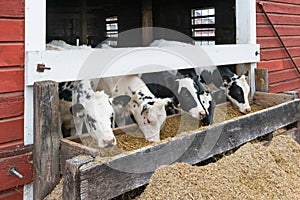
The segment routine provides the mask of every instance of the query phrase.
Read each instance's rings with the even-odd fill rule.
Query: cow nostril
[[[109,140],[103,139],[103,143],[107,146],[104,147],[110,147],[114,146],[116,141],[115,137],[113,137],[113,138]]]

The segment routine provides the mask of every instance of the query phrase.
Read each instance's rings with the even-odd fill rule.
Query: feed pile
[[[199,200],[212,199],[284,199],[299,199],[300,195],[300,145],[293,140],[288,136],[281,135],[274,138],[271,142],[267,144],[260,142],[249,142],[238,149],[234,154],[225,157],[214,163],[209,164],[205,166],[193,166],[183,163],[178,163],[168,166],[162,166],[156,170],[144,192],[137,199],[141,200],[166,199],[195,199]]]

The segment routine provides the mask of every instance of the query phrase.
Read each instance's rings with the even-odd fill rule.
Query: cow
[[[224,66],[217,66],[217,68],[213,67],[210,67],[211,69],[196,68],[196,73],[199,77],[201,82],[219,89],[212,93],[213,98],[217,98],[215,102],[220,102],[224,99],[222,95],[223,91],[220,87],[220,82],[222,82],[225,87],[225,94],[228,99],[237,107],[241,113],[246,114],[252,111],[249,104],[248,97],[250,91],[250,87],[247,82],[248,72],[240,76],[230,71],[228,67]],[[191,44],[175,41],[170,41],[161,39],[163,40],[157,40],[153,41],[150,45],[152,47],[182,47],[195,46]],[[191,70],[190,68],[186,70]]]
[[[212,115],[213,114],[212,110],[213,104],[211,96],[209,92],[205,90],[203,86],[196,77],[189,76],[188,74],[182,74],[178,71],[174,71],[166,71],[150,73],[142,74],[141,78],[146,84],[149,88],[152,93],[157,97],[164,98],[168,97],[174,99],[174,103],[176,107],[180,107],[183,111],[190,113],[189,114],[193,117],[202,121],[202,125],[208,125],[212,124],[213,120]]]
[[[82,134],[85,128],[87,132],[91,133],[92,137],[96,139],[100,148],[103,148],[115,146],[117,142],[112,130],[112,120],[114,113],[113,104],[118,104],[122,102],[126,104],[129,98],[126,96],[119,96],[114,98],[110,98],[104,91],[94,91],[91,84],[91,80],[80,80],[82,81],[68,82],[63,82],[59,83],[59,101],[60,121],[63,134],[78,135]]]
[[[222,66],[218,66],[218,69],[221,75],[223,80],[223,84],[226,89],[225,88],[227,98],[237,107],[241,113],[246,114],[252,111],[251,110],[251,109],[248,98],[250,90],[250,87],[247,81],[248,75],[248,71],[241,75],[240,76],[234,73],[227,67]]]
[[[156,142],[160,141],[160,130],[165,121],[167,116],[165,107],[173,101],[169,98],[156,98],[155,96],[141,79],[138,75],[126,75],[128,76],[116,77],[101,78],[97,84],[97,90],[103,90],[112,97],[122,95],[126,95],[130,96],[130,101],[126,105],[124,104],[114,105],[114,109],[116,114],[116,124],[119,126],[123,126],[127,124],[128,119],[133,118],[132,122],[136,122],[142,132],[145,139],[152,142]]]

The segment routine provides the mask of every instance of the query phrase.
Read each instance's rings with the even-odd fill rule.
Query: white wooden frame
[[[124,71],[114,70],[103,74],[101,70],[96,73],[79,73],[79,69],[80,65],[76,64],[76,76],[57,70],[62,66],[68,66],[66,64],[74,59],[84,59],[81,55],[100,55],[103,59],[105,55],[118,55],[131,51],[136,51],[133,49],[103,50],[72,51],[72,55],[68,52],[47,52],[45,48],[46,22],[46,0],[25,0],[25,88],[24,97],[25,95],[24,124],[24,144],[33,144],[33,89],[32,85],[34,81],[51,79],[58,81],[79,79],[80,75],[83,78],[92,78],[100,74],[104,76],[117,75],[123,75],[136,72],[131,70]],[[193,51],[193,55],[195,55],[194,51],[208,55],[211,60],[202,57],[204,61],[199,63],[194,57],[187,60],[192,60],[192,63],[181,61],[182,66],[171,61],[166,63],[170,68],[178,68],[187,67],[187,64],[193,64],[196,66],[203,66],[213,62],[218,65],[225,64],[241,64],[251,69],[251,81],[252,95],[255,91],[254,76],[254,68],[259,60],[259,56],[255,56],[255,51],[259,52],[259,45],[256,45],[256,0],[236,0],[236,25],[237,45],[226,45],[206,46],[191,48],[167,48],[166,52],[174,51],[185,56],[189,56],[189,52]],[[40,74],[36,72],[36,64],[43,63],[47,65],[53,69]],[[24,187],[24,199],[33,199],[32,191],[32,183]],[[61,58],[64,56],[63,62],[56,62],[47,63],[46,61],[49,56],[57,56]],[[100,66],[108,66],[102,63],[92,65],[93,70]],[[124,67],[128,66],[133,63],[123,61]],[[146,68],[150,71],[157,71],[159,68]],[[73,58],[68,61],[65,56]],[[151,50],[156,50],[152,48]]]

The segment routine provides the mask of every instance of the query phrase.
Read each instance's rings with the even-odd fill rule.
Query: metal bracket
[[[37,68],[36,71],[42,73],[45,71],[43,70],[51,70],[51,68],[50,67],[46,67],[45,64],[37,64]]]

